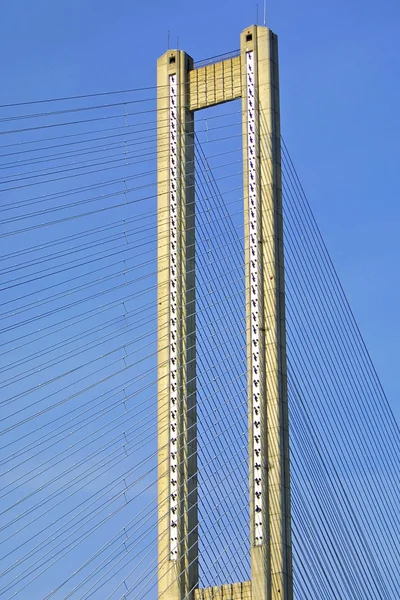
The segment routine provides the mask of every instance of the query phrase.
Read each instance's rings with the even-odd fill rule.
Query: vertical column
[[[249,410],[249,439],[252,593],[253,600],[293,599],[289,463],[288,413],[287,392],[284,272],[280,137],[278,57],[277,52],[277,37],[267,28],[253,26],[243,31],[241,38],[244,180],[245,220],[245,243]]]
[[[158,60],[158,81],[157,108],[158,132],[158,520],[158,597],[167,600],[192,599],[198,582],[197,507],[197,441],[196,418],[195,308],[195,257],[194,130],[193,113],[187,109],[189,102],[189,72],[193,67],[192,59],[182,51],[169,51]]]

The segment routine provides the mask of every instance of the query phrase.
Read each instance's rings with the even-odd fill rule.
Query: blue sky
[[[321,2],[268,2],[267,23],[280,37],[282,132],[344,288],[398,421],[400,417],[400,384],[397,377],[400,332],[398,263],[399,251],[398,158],[400,88],[399,77],[400,6],[393,1],[380,4],[356,0],[350,3],[341,0]],[[205,0],[196,4],[180,1],[146,3],[135,0],[68,0],[14,0],[1,10],[0,31],[1,74],[0,104],[154,86],[156,78],[156,59],[166,51],[169,36],[171,48],[178,44],[197,60],[238,49],[240,32],[256,20],[256,2]],[[131,271],[110,253],[101,264],[103,278],[84,264],[86,282],[95,277],[97,289],[120,284],[115,293],[119,303],[124,299],[124,326],[119,309],[106,314],[116,340],[109,347],[119,346],[121,338],[131,343],[114,355],[97,357],[104,347],[96,343],[95,325],[102,332],[104,313],[100,312],[89,322],[76,328],[78,333],[91,325],[93,338],[84,339],[92,348],[83,356],[106,376],[123,363],[127,379],[137,367],[137,356],[146,355],[139,334],[148,332],[150,326],[142,314],[138,322],[137,299],[127,298],[125,285],[133,286],[141,274],[134,270],[135,260],[143,261],[143,254],[130,255],[129,245],[125,255]],[[140,204],[121,207],[121,215],[128,211],[130,225],[123,235],[143,245],[151,245],[155,261],[155,237],[135,239],[135,217],[143,211]],[[35,373],[35,361],[31,365],[36,394],[58,399],[57,393],[67,395],[54,381],[41,392],[39,383],[49,372]],[[114,417],[129,425],[131,417],[121,403],[135,404],[126,394],[122,374]],[[99,378],[97,369],[93,374],[89,365],[71,376],[71,391],[82,387],[80,381]],[[132,180],[144,167],[132,148],[132,162],[126,162],[126,171]],[[29,199],[34,192],[18,190],[4,194],[5,202]],[[15,237],[24,246],[43,241],[40,231]],[[155,393],[146,392],[145,406],[150,408],[155,433]],[[136,429],[119,446],[107,438],[113,451],[135,443]],[[102,426],[109,426],[109,415],[92,408]],[[77,220],[70,232],[84,232],[89,222]],[[104,379],[104,402],[116,381]],[[80,355],[71,354],[68,365],[82,367]],[[87,407],[97,398],[97,389],[84,395]],[[107,216],[97,215],[89,226],[107,224]],[[355,409],[350,396],[342,417],[353,422],[347,406]],[[304,443],[299,428],[297,445],[304,451],[312,446]],[[96,206],[108,206],[119,198],[102,198]],[[155,311],[155,302],[141,301],[146,310]],[[43,345],[60,340],[56,337],[48,338],[44,328]],[[17,304],[14,314],[26,319],[25,311]],[[359,488],[352,478],[348,486],[357,495]],[[56,226],[48,235],[58,241],[59,230]],[[156,344],[155,318],[149,320],[154,326],[151,343]],[[308,396],[318,401],[322,395],[311,390]],[[336,418],[339,409],[330,402],[331,414]],[[29,224],[37,224],[43,218],[39,212]],[[116,260],[119,268],[117,280],[112,279]],[[43,310],[36,296],[33,311]],[[134,465],[136,459],[126,453],[127,462]],[[317,380],[330,383],[328,374],[321,376]],[[90,482],[84,481],[85,494],[90,492]],[[200,350],[207,355],[208,338]],[[236,177],[241,177],[236,167],[229,163]],[[67,461],[76,459],[63,449]],[[12,361],[15,354],[5,352],[7,360]],[[63,373],[67,363],[56,363]],[[224,184],[231,189],[233,184],[228,177]],[[92,449],[104,442],[96,438]],[[262,5],[259,1],[258,11],[261,23]],[[71,214],[82,209],[67,207]],[[22,107],[21,112],[31,112],[31,107]],[[72,341],[65,349],[77,348]],[[126,517],[118,516],[125,528]],[[89,241],[98,242],[96,232]],[[154,489],[149,496],[155,505]],[[11,383],[19,393],[18,381]],[[94,450],[93,463],[100,458]],[[76,397],[76,411],[82,407]],[[347,433],[338,428],[343,440]],[[328,422],[329,435],[335,432]],[[153,448],[150,436],[145,442]],[[82,448],[82,461],[88,460]],[[49,461],[57,459],[49,452]],[[241,198],[231,197],[241,205]],[[369,456],[362,457],[368,466]],[[149,286],[147,278],[141,285]]]
[[[282,130],[330,252],[394,411],[400,419],[400,384],[397,377],[400,330],[399,304],[400,298],[398,259],[400,254],[398,160],[400,85],[400,5],[393,0],[383,2],[331,0],[321,3],[306,1],[270,2],[267,7],[267,23],[280,37]],[[205,0],[195,3],[172,0],[168,2],[139,2],[128,0],[70,0],[66,2],[50,0],[14,0],[3,7],[0,25],[0,46],[2,82],[0,89],[0,103],[155,85],[155,59],[166,50],[169,30],[171,43],[185,49],[197,60],[238,48],[240,31],[256,19],[256,3],[233,0],[229,2]],[[258,10],[261,20],[262,8],[260,1]]]

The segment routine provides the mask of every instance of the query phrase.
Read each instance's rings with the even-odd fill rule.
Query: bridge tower
[[[165,600],[204,600],[213,598],[227,600],[293,600],[289,447],[286,352],[284,266],[281,170],[278,52],[277,36],[267,27],[252,26],[241,32],[240,55],[195,69],[192,58],[181,50],[169,50],[158,61],[158,332],[158,541],[158,598]],[[250,529],[251,580],[204,589],[198,588],[197,466],[195,267],[194,112],[236,98],[242,98],[246,289]]]

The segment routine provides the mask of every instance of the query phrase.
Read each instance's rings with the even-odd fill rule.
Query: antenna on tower
[[[265,27],[266,25],[266,0],[264,0],[264,23],[263,23]]]

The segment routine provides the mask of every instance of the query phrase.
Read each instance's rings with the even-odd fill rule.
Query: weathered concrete
[[[190,110],[197,110],[230,101],[241,97],[242,92],[241,85],[241,63],[240,56],[225,60],[192,70],[190,74]]]
[[[239,583],[227,584],[221,586],[217,586],[196,590],[195,600],[252,600],[251,589],[251,581]]]
[[[158,454],[159,542],[158,595],[166,600],[179,600],[184,597],[191,600],[198,580],[197,547],[197,452],[196,406],[195,319],[195,273],[194,256],[195,250],[194,205],[194,131],[193,114],[189,109],[189,73],[193,65],[192,59],[183,51],[169,51],[158,60],[158,305]],[[176,131],[171,131],[170,94],[172,74],[176,76]],[[176,470],[176,510],[171,514],[171,480]],[[172,458],[171,438],[176,438],[177,457]],[[176,557],[171,549],[171,536],[176,536]],[[171,162],[171,145],[175,135],[175,139],[174,166]],[[177,391],[176,406],[171,404],[173,385]],[[171,189],[171,166],[175,167],[174,190]],[[172,412],[177,426],[171,431]],[[176,525],[170,526],[176,514]],[[171,362],[173,355],[175,368]],[[170,469],[174,463],[174,473]]]
[[[254,438],[252,434],[254,418],[252,390],[249,385],[249,441],[250,475],[252,596],[253,600],[291,600],[293,596],[291,534],[288,410],[287,397],[285,307],[280,133],[279,86],[277,36],[265,27],[253,26],[243,31],[241,37],[243,118],[243,139],[245,222],[246,241],[245,246],[247,283],[246,288],[248,344],[248,370],[250,379],[253,367],[251,345],[252,311],[250,294],[251,282],[251,271],[249,207],[249,190],[248,119],[246,62],[248,53],[253,52],[254,65],[256,120],[256,165],[258,228],[258,258],[262,268],[258,270],[259,301],[261,408],[262,447],[261,451],[262,477],[262,490],[263,540],[261,544],[255,541],[255,526],[254,467],[253,450]]]
[[[214,598],[225,600],[293,600],[290,491],[289,434],[287,392],[284,268],[281,169],[279,87],[277,37],[266,27],[253,26],[241,32],[240,56],[195,69],[191,58],[181,51],[171,50],[158,60],[158,253],[159,399],[159,597],[168,600],[203,600]],[[197,462],[195,366],[194,188],[193,135],[193,111],[232,100],[242,96],[247,334],[248,360],[249,470],[251,581],[198,590],[197,495]],[[171,464],[171,439],[175,428],[171,382],[179,386],[177,436],[179,468],[177,474],[178,493],[176,543],[171,545],[171,487]],[[170,76],[175,74],[177,78],[178,140],[171,142],[171,119]],[[171,182],[177,189],[177,222],[172,220]],[[175,275],[173,261],[177,261],[177,294],[171,296],[171,282]],[[177,236],[178,250],[171,250],[171,235]],[[177,176],[171,172],[171,161],[176,159]],[[176,322],[177,348],[172,343],[173,331]],[[177,370],[170,362],[177,355]]]

